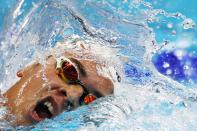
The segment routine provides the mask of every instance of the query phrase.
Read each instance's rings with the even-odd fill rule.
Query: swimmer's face
[[[10,111],[10,113],[14,115],[16,119],[14,123],[17,125],[26,125],[38,122],[43,120],[46,118],[52,118],[60,113],[65,110],[72,110],[80,106],[79,100],[82,95],[84,91],[81,85],[77,84],[71,84],[67,83],[60,78],[57,73],[56,66],[56,60],[52,57],[48,58],[45,66],[38,63],[35,63],[29,66],[22,70],[23,76],[18,82],[7,91],[4,95],[8,100],[7,105]],[[113,85],[111,81],[107,78],[99,75],[97,72],[96,66],[100,66],[93,61],[72,59],[73,63],[78,66],[79,73],[79,77],[87,89],[89,93],[91,93],[98,97],[104,96],[113,93]]]

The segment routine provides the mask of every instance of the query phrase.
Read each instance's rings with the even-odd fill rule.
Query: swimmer
[[[72,52],[65,52],[62,56],[58,57],[51,55],[46,58],[46,64],[44,65],[38,62],[34,62],[23,69],[17,72],[17,76],[21,79],[17,82],[2,95],[7,99],[6,105],[10,114],[12,114],[15,118],[12,125],[29,125],[37,123],[46,119],[53,118],[59,114],[64,111],[70,111],[75,109],[80,106],[88,104],[101,97],[113,94],[114,90],[114,86],[111,79],[102,75],[98,73],[97,68],[106,66],[101,64],[95,60],[79,59],[78,55]],[[11,115],[7,115],[6,120],[11,121],[9,117]]]

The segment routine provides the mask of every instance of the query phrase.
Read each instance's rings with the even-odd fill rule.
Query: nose
[[[83,89],[80,85],[76,84],[68,84],[64,82],[60,81],[55,81],[53,80],[50,84],[50,90],[52,91],[50,91],[53,95],[57,96],[62,99],[62,102],[63,100],[65,104],[66,103],[68,102],[69,104],[73,104],[74,107],[78,107],[79,105],[79,100],[83,93]]]
[[[74,108],[74,104],[72,100],[71,102],[71,100],[68,96],[66,89],[60,88],[62,89],[57,90],[58,95],[63,98],[61,104],[62,108],[61,106],[62,110],[66,110],[69,111],[73,109]]]
[[[65,102],[63,103],[65,103],[69,106],[73,106],[71,107],[75,108],[79,106],[79,100],[83,93],[83,88],[79,85],[67,85],[67,86],[60,88],[57,90],[56,91],[58,96],[61,96],[64,100]]]
[[[72,102],[70,97],[68,97],[68,91],[66,89],[62,88],[55,88],[57,89],[53,90],[52,91],[50,94],[54,100],[56,104],[56,108],[57,110],[56,115],[57,115],[63,111],[65,111],[63,110],[69,111],[75,108],[74,102],[73,100]]]
[[[58,92],[58,95],[60,95],[66,98],[67,98],[67,91],[64,89],[60,89],[56,92]]]

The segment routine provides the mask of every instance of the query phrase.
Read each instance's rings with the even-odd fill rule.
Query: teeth
[[[46,102],[43,104],[47,106],[49,111],[52,113],[53,112],[53,108],[52,103],[48,102]]]

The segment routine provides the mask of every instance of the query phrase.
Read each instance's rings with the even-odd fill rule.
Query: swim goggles
[[[96,99],[96,96],[95,96],[87,91],[86,87],[85,86],[81,81],[79,78],[79,72],[76,66],[69,59],[65,57],[62,57],[57,59],[57,63],[56,67],[57,73],[61,79],[65,82],[69,84],[78,84],[82,87],[84,91],[81,97],[80,98],[79,103],[80,101],[80,105],[82,105],[86,104],[86,105],[90,103]]]

